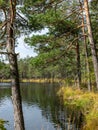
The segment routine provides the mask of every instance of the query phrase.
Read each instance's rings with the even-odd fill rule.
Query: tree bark
[[[80,51],[79,42],[77,40],[76,45],[76,53],[77,65],[77,76],[78,80],[77,78],[78,82],[78,87],[80,90],[81,82],[81,70],[80,57]]]
[[[11,86],[12,92],[12,99],[14,111],[14,126],[15,130],[25,130],[24,124],[24,120],[23,116],[22,107],[21,99],[20,90],[19,77],[18,70],[17,59],[17,55],[15,53],[15,39],[14,28],[14,24],[16,16],[16,0],[10,0],[10,7],[8,16],[7,31],[7,51],[9,55],[8,55],[10,67],[11,75],[12,88]]]
[[[86,41],[86,37],[84,35],[84,44],[85,50],[86,62],[87,74],[88,87],[88,91],[91,91],[91,82],[90,71],[90,66],[89,61],[88,57],[89,59],[88,55],[88,51]]]
[[[97,58],[95,45],[93,36],[92,31],[90,18],[89,11],[88,0],[84,0],[84,4],[86,17],[86,20],[88,32],[88,36],[90,44],[92,54],[92,58],[94,69],[95,76],[96,80],[97,90],[98,88],[98,62]]]
[[[86,61],[84,62],[86,62],[87,76],[88,87],[88,91],[91,91],[91,83],[90,70],[90,66],[89,59],[87,46],[85,33],[86,31],[85,32],[84,19],[83,6],[83,5],[81,1],[79,0],[80,6],[80,12],[82,9],[82,15],[81,13],[82,19],[82,23],[83,27],[82,28],[82,32],[84,37],[83,38],[84,43],[85,53]]]

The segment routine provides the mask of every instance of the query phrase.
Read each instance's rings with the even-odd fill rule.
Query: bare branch
[[[5,43],[0,43],[0,47],[5,46],[7,44]]]
[[[7,21],[4,21],[0,27],[0,29],[1,29],[7,25]]]
[[[26,22],[27,22],[28,25],[28,21],[17,12],[16,13],[17,15]]]
[[[13,55],[19,55],[19,53],[13,53],[15,54],[7,52],[1,52],[0,50],[0,54],[8,55],[12,54]]]
[[[5,52],[1,52],[0,50],[0,54],[8,55],[12,53]]]

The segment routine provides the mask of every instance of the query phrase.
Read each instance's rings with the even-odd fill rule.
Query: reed
[[[58,95],[61,99],[62,100],[64,105],[69,108],[72,110],[70,111],[75,111],[73,112],[77,114],[77,112],[83,113],[81,114],[84,115],[85,119],[83,123],[83,125],[82,130],[98,130],[98,94],[93,92],[85,92],[81,90],[70,88],[72,87],[61,87],[57,94],[58,94]]]

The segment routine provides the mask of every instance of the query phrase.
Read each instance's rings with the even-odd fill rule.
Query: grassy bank
[[[69,87],[62,87],[58,92],[59,97],[60,97],[63,102],[64,105],[70,109],[72,109],[70,110],[77,114],[77,113],[81,112],[84,117],[84,120],[82,130],[98,130],[98,93],[89,92],[85,92],[81,90],[75,89],[73,89]]]
[[[23,83],[27,82],[31,82],[32,84],[32,82],[39,83],[45,83],[45,82],[49,83],[53,83],[54,82],[58,83],[65,82],[61,79],[58,79],[54,78],[56,79],[48,78],[36,78],[32,79],[20,79],[20,82],[24,82]],[[10,80],[12,79],[3,79],[1,80],[0,81],[1,82],[7,83],[12,81]]]

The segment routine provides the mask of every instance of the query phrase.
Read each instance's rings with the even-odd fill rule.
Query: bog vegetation
[[[81,116],[81,114],[84,119],[81,121],[83,122],[82,126],[82,130],[97,130],[98,128],[98,108],[97,110],[98,106],[98,94],[93,92],[89,92],[91,93],[83,91],[82,91],[74,88],[74,89],[70,87],[70,88],[68,87],[64,88],[66,87],[62,87],[58,92],[58,96],[59,96],[61,100],[63,100],[64,105],[71,111],[70,117],[71,119],[69,120],[73,119],[73,115],[74,117]]]

